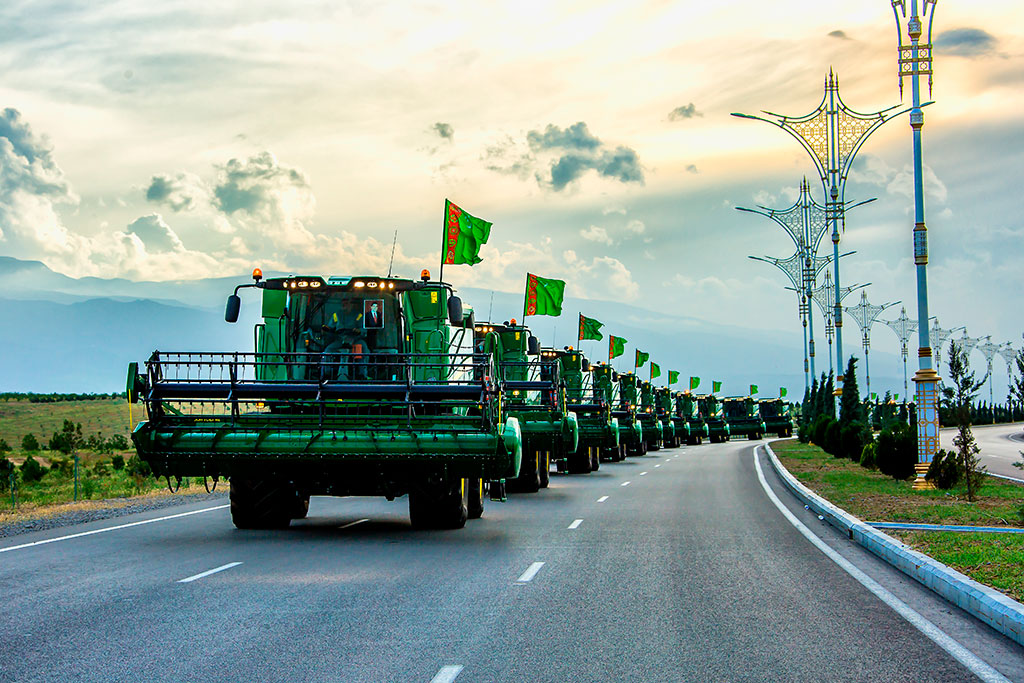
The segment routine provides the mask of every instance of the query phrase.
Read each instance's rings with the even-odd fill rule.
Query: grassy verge
[[[1024,486],[986,476],[977,500],[969,503],[963,487],[942,491],[914,491],[909,481],[899,481],[844,459],[835,458],[816,446],[791,439],[773,443],[772,447],[782,464],[803,484],[834,504],[865,521],[971,525],[980,526],[1024,526],[1020,511],[1024,503]],[[1013,599],[1024,602],[1024,535],[941,532],[885,532],[896,536],[908,545],[960,571],[975,580],[1007,593]]]

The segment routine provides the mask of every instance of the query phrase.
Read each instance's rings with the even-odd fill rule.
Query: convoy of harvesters
[[[149,418],[135,427],[132,438],[140,456],[160,478],[200,477],[209,482],[229,478],[231,518],[238,528],[279,528],[307,515],[311,495],[408,497],[411,521],[416,528],[457,528],[482,515],[485,499],[504,500],[507,492],[532,493],[548,486],[550,473],[581,474],[652,450],[728,440],[732,435],[758,439],[770,432],[786,437],[793,433],[793,406],[780,399],[725,398],[655,387],[632,372],[617,372],[607,363],[589,361],[580,350],[543,348],[525,324],[478,321],[448,283],[433,281],[425,270],[419,280],[391,277],[280,277],[265,279],[257,269],[253,283],[238,286],[228,300],[226,320],[238,321],[241,288],[261,290],[262,321],[254,328],[254,352],[154,352],[142,370],[133,362],[128,371],[128,398],[146,403]]]

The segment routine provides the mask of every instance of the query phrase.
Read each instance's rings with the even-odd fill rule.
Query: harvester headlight
[[[299,288],[304,288],[308,287],[309,283],[304,280],[300,280],[297,284]]]
[[[378,283],[373,281],[370,281],[366,283],[366,287],[367,286],[371,288],[376,288],[378,287]]]
[[[311,282],[310,283],[310,287],[313,288],[318,288],[321,286],[321,282],[316,280]]]
[[[365,283],[362,281],[357,281],[352,284],[356,288],[361,288],[365,287]]]
[[[388,289],[394,289],[394,282],[389,282],[388,285]]]

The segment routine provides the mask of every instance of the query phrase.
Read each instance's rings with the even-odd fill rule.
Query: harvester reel
[[[182,482],[182,477],[178,476],[175,477],[176,481],[174,488],[171,487],[171,479],[170,475],[166,475],[166,479],[168,490],[173,494],[177,493],[180,489],[180,486]]]

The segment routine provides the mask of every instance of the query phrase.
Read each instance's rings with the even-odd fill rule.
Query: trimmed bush
[[[962,474],[955,452],[948,452],[943,449],[936,453],[930,465],[926,479],[934,484],[937,488],[945,490],[950,489],[960,481]]]
[[[811,441],[820,447],[824,448],[826,432],[830,424],[836,421],[828,415],[819,415],[815,420],[811,428]]]
[[[851,422],[841,426],[839,437],[840,440],[838,456],[848,458],[857,463],[865,444],[871,440],[871,433],[867,425],[861,422]]]
[[[859,463],[864,467],[870,470],[874,470],[877,469],[876,455],[877,447],[876,443],[872,440],[863,446],[859,458]]]
[[[830,419],[824,435],[824,442],[822,445],[823,450],[835,457],[841,457],[841,448],[842,444],[841,439],[841,427],[838,421]]]
[[[880,471],[885,474],[900,480],[906,479],[914,475],[914,466],[917,460],[917,449],[916,436],[909,425],[903,424],[896,424],[890,429],[886,429],[881,432],[877,441],[876,456],[876,462]]]

